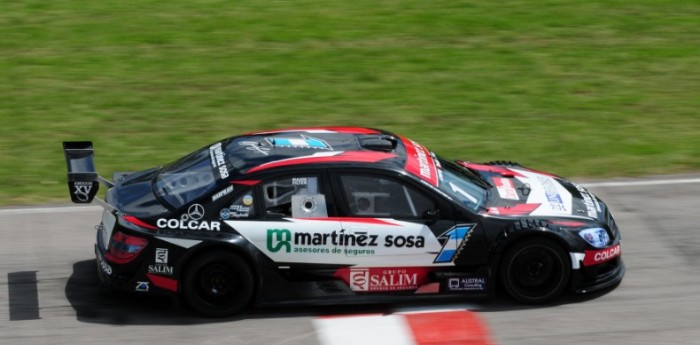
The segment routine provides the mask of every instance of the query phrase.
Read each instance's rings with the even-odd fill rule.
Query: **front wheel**
[[[224,250],[217,250],[197,257],[188,265],[184,277],[183,288],[184,298],[193,309],[206,316],[213,317],[231,316],[245,307],[250,301],[254,292],[254,277],[251,269],[245,261],[235,254]]]
[[[544,238],[532,238],[518,243],[508,251],[501,262],[499,272],[501,282],[508,293],[517,301],[527,304],[540,304],[550,302],[561,294],[568,284],[570,273],[569,259],[566,252],[554,241]]]

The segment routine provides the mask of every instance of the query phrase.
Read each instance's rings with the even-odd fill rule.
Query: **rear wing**
[[[99,176],[95,169],[93,157],[94,153],[92,142],[88,141],[81,141],[79,142],[63,142],[63,149],[67,166],[67,181],[71,199],[73,203],[90,203],[94,200],[103,206],[111,209],[112,207],[102,200],[95,197],[98,191],[100,182],[110,189],[113,185],[111,182]]]

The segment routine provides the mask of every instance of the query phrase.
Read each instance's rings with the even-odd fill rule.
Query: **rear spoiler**
[[[109,188],[113,187],[113,183],[105,179],[98,175],[95,169],[93,157],[94,153],[93,146],[91,141],[81,141],[77,142],[63,142],[63,149],[67,166],[67,181],[72,203],[90,203],[94,200],[102,206],[108,209],[113,209],[113,207],[102,200],[95,197],[99,188],[99,184],[102,184]]]

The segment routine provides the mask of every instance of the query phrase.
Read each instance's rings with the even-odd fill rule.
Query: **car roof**
[[[303,127],[254,132],[230,138],[225,142],[226,152],[238,174],[243,175],[284,167],[304,165],[329,164],[341,166],[369,164],[404,170],[437,186],[437,169],[434,157],[425,147],[411,140],[384,130],[360,127]]]

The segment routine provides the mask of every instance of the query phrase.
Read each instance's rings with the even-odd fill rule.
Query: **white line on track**
[[[5,215],[39,214],[65,213],[80,212],[95,212],[102,209],[100,206],[59,206],[57,207],[45,207],[0,209],[0,216]],[[594,182],[592,183],[580,183],[587,187],[625,187],[644,186],[667,185],[700,183],[700,178],[686,178],[682,179],[669,179],[647,180],[625,181]]]
[[[587,183],[581,183],[587,187],[621,187],[644,186],[666,185],[681,184],[685,184],[700,183],[700,178],[693,178],[691,179],[678,179],[656,180],[625,181],[609,182]]]
[[[103,208],[99,206],[63,206],[61,207],[46,207],[24,208],[0,209],[0,216],[5,215],[39,214],[66,213],[89,212],[94,212],[98,211]]]

